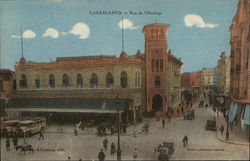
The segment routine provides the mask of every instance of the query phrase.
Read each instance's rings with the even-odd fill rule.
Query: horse
[[[32,152],[34,152],[34,150],[32,146],[33,145],[27,144],[25,145],[19,145],[15,147],[15,148],[17,152],[20,148],[20,152],[23,152],[25,154],[26,151],[29,151],[29,153]]]

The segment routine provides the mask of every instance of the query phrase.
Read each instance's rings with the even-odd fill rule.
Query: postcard
[[[1,161],[19,161],[92,160],[157,160],[161,161],[174,160],[249,160],[250,121],[250,0],[87,0],[0,0],[0,24],[1,46],[0,51]]]

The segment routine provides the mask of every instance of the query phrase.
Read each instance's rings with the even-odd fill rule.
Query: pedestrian
[[[74,135],[77,136],[78,135],[78,131],[76,127],[74,130]]]
[[[137,158],[138,153],[137,148],[134,148],[133,157],[134,160],[138,159]]]
[[[123,125],[123,133],[126,134],[126,125]]]
[[[103,146],[105,150],[107,150],[108,142],[107,138],[105,136],[105,139],[103,141]]]
[[[177,112],[177,113],[179,117],[179,112],[180,112],[178,107]]]
[[[6,140],[6,147],[7,151],[10,151],[10,141],[8,137]]]
[[[221,135],[223,135],[224,130],[224,126],[222,124],[220,128]]]
[[[18,144],[18,140],[17,136],[15,136],[12,141],[13,142],[13,146],[16,147]]]
[[[112,141],[111,148],[111,155],[113,155],[114,154],[116,150],[115,151],[115,146],[113,142]]]
[[[159,144],[157,148],[157,151],[160,152],[161,146],[161,144]]]
[[[149,122],[147,122],[144,126],[146,133],[148,133],[149,129]]]
[[[187,146],[188,142],[188,137],[186,136],[184,136],[183,140],[183,144],[184,148]]]
[[[163,119],[162,122],[162,128],[166,127],[165,126],[165,119]]]
[[[39,135],[40,133],[39,140],[42,138],[43,141],[44,139],[44,137],[42,131],[40,129]]]
[[[155,147],[153,155],[153,159],[156,160],[157,158],[157,149]]]
[[[206,102],[205,108],[208,108],[208,104]]]
[[[181,109],[181,111],[184,115],[184,109],[182,104]]]
[[[133,134],[135,138],[136,136],[136,132],[134,127],[133,129]]]
[[[105,159],[105,155],[103,151],[103,150],[102,148],[98,155],[98,157],[99,161],[104,161]]]

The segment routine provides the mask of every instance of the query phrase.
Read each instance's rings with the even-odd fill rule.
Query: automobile
[[[1,136],[6,136],[11,132],[16,133],[18,132],[17,123],[21,120],[9,120],[1,122]]]
[[[216,131],[217,129],[216,125],[216,121],[214,120],[207,120],[206,125],[206,130],[211,130]]]
[[[33,118],[35,119],[30,119],[18,122],[17,127],[18,125],[18,134],[22,136],[30,136],[41,131],[43,132],[46,126],[46,119],[44,118]]]
[[[190,110],[192,111],[188,111],[184,116],[184,120],[192,120],[196,117],[195,116],[194,110]]]
[[[163,142],[163,144],[159,147],[158,148],[159,153],[158,158],[159,161],[166,161],[170,159],[172,154],[174,153],[174,143],[172,142]]]

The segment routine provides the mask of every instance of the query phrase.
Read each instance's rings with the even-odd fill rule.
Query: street
[[[135,127],[137,132],[139,132],[135,138],[132,134],[133,127],[129,127],[127,135],[121,135],[121,141],[122,159],[131,160],[134,148],[138,148],[138,159],[150,160],[154,159],[154,149],[165,141],[174,142],[175,153],[171,157],[172,160],[184,159],[187,160],[202,160],[206,159],[213,160],[240,160],[238,159],[247,160],[249,157],[249,147],[245,146],[229,144],[219,141],[216,137],[216,131],[206,131],[205,128],[206,120],[213,119],[214,114],[211,108],[197,108],[197,102],[192,106],[195,110],[195,120],[183,120],[183,117],[177,118],[173,118],[170,122],[166,121],[165,129],[162,129],[161,121],[157,121],[156,119],[149,119],[149,124],[150,126],[148,134],[141,131],[143,124],[140,124]],[[45,140],[38,140],[39,134],[26,139],[26,142],[32,145],[36,152],[29,154],[23,154],[13,149],[13,145],[11,141],[11,151],[7,152],[5,146],[5,138],[1,138],[1,159],[5,161],[6,160],[65,160],[70,156],[72,160],[79,160],[80,158],[84,160],[97,160],[98,153],[102,147],[102,142],[105,137],[98,137],[95,133],[95,128],[84,129],[89,133],[81,133],[77,136],[74,136],[73,131],[73,126],[71,127],[62,127],[69,131],[69,133],[44,133]],[[117,135],[112,136],[107,136],[108,141],[108,149],[104,152],[106,156],[105,160],[116,160],[116,153],[111,157],[110,150],[110,146],[113,141],[117,147]],[[189,140],[187,148],[183,148],[182,138],[187,135]],[[19,139],[19,144],[23,144],[23,139]],[[218,128],[221,125],[217,125]]]

